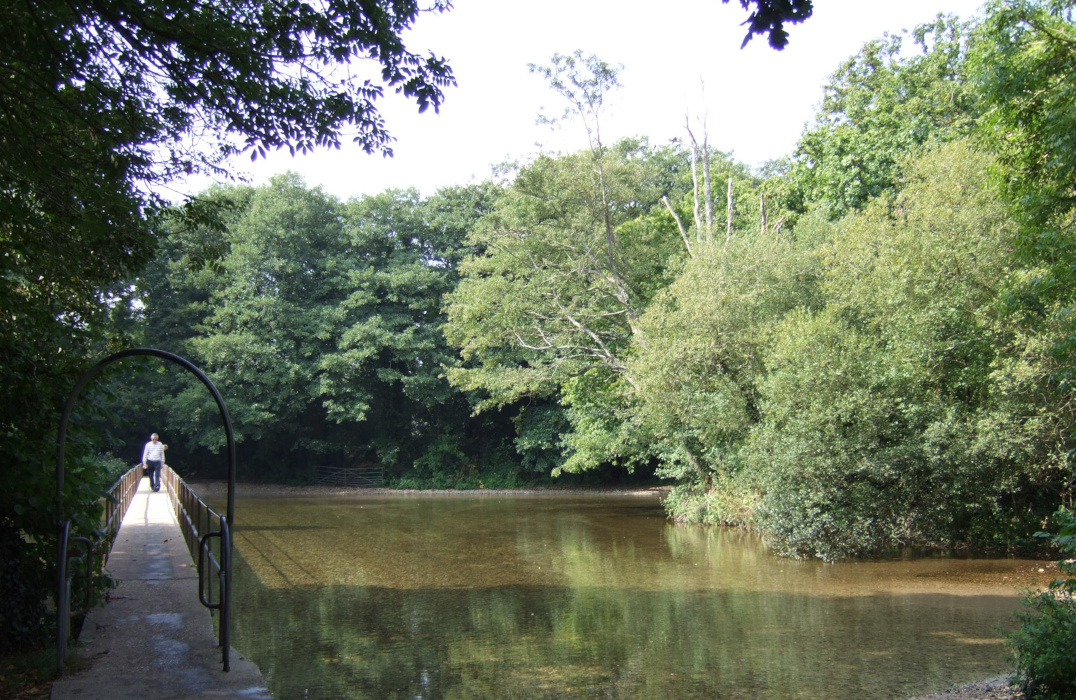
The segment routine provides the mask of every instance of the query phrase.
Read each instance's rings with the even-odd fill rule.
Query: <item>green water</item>
[[[1009,668],[998,630],[1017,606],[1016,587],[1030,583],[1039,564],[1027,561],[935,559],[838,564],[791,561],[770,555],[756,538],[737,532],[668,524],[655,497],[456,496],[343,499],[238,499],[233,646],[260,665],[274,699],[311,698],[898,698],[1005,673]]]

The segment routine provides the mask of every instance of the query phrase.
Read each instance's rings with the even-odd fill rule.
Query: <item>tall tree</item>
[[[100,3],[76,1],[65,3],[5,3],[0,10],[0,337],[0,391],[17,399],[0,408],[4,468],[0,480],[0,533],[6,550],[36,570],[52,558],[55,513],[49,514],[51,470],[43,469],[54,452],[58,408],[88,356],[105,349],[93,346],[110,286],[137,273],[153,255],[158,239],[152,216],[164,203],[157,193],[177,176],[199,172],[224,177],[227,157],[245,150],[259,155],[272,148],[306,149],[335,145],[352,128],[364,149],[387,151],[390,138],[376,105],[386,89],[395,89],[422,108],[439,106],[453,75],[443,59],[410,52],[400,37],[419,17],[419,4],[406,0],[309,4],[238,0],[206,3],[121,1]],[[192,225],[222,216],[195,200],[182,209]],[[38,610],[48,590],[36,583],[14,605]],[[29,637],[1,630],[0,638],[25,643]],[[77,468],[79,453],[71,449],[72,470]],[[82,509],[80,494],[70,508]]]
[[[751,12],[746,23],[749,28],[741,47],[745,46],[755,34],[767,34],[770,46],[779,50],[784,48],[788,42],[788,33],[784,27],[785,23],[799,23],[810,17],[813,11],[813,0],[739,0],[742,7]],[[730,0],[722,0],[726,5]],[[755,10],[750,10],[753,4]]]
[[[266,187],[221,189],[211,196],[232,198],[235,210],[224,232],[202,231],[191,235],[221,238],[212,244],[222,251],[219,264],[209,267],[190,264],[189,244],[178,244],[137,283],[139,333],[182,349],[208,371],[230,403],[248,474],[277,479],[308,480],[317,464],[349,465],[377,461],[402,474],[417,460],[437,461],[431,453],[463,455],[474,448],[467,440],[470,410],[465,397],[451,388],[442,376],[444,368],[458,363],[442,336],[442,296],[455,286],[466,234],[473,220],[486,209],[496,188],[477,186],[445,190],[425,201],[413,191],[391,191],[342,204],[317,189],[310,190],[295,176],[281,176]],[[188,448],[220,449],[222,439],[203,391],[196,386],[170,386],[164,377],[151,392],[164,422]],[[136,398],[134,410],[146,410]]]
[[[598,429],[597,415],[609,412],[602,395],[615,402],[616,386],[631,383],[624,361],[637,333],[635,319],[656,292],[668,283],[686,253],[674,224],[658,203],[666,188],[662,157],[653,157],[645,144],[628,141],[607,149],[604,158],[604,197],[589,151],[556,158],[544,156],[522,169],[490,215],[481,222],[470,239],[477,252],[461,264],[462,282],[448,298],[446,336],[462,350],[466,364],[449,372],[450,379],[463,389],[483,391],[488,397],[481,407],[514,406],[538,398],[565,405],[574,402],[574,420]],[[614,266],[610,265],[607,222],[614,232]],[[690,188],[690,182],[679,182],[673,195],[679,201]],[[685,154],[679,151],[681,174],[688,179]]]
[[[1069,229],[1072,225],[1071,213],[1076,207],[1076,117],[1070,108],[1076,98],[1076,86],[1070,78],[1076,70],[1076,4],[1066,0],[1011,0],[989,4],[987,18],[977,32],[973,59],[974,86],[981,91],[984,99],[986,136],[997,150],[1005,168],[1003,185],[1022,218],[1031,226],[1041,229]]]
[[[987,177],[990,159],[961,141],[934,149],[907,164],[898,196],[874,200],[862,211],[830,225],[821,211],[800,221],[790,237],[743,236],[729,246],[689,260],[684,273],[641,319],[648,341],[629,364],[639,386],[636,416],[658,446],[666,471],[682,481],[668,506],[676,516],[760,527],[785,552],[833,558],[918,542],[1012,543],[1030,535],[1065,488],[1069,398],[1049,385],[1058,363],[1049,346],[1062,324],[1006,311],[1010,282],[1023,276],[1011,254],[1016,229]]]
[[[1076,227],[1076,119],[1071,108],[1076,92],[1071,78],[1076,67],[1076,3],[1061,0],[992,2],[988,16],[979,31],[973,56],[975,84],[982,92],[986,109],[983,136],[999,155],[998,179],[1022,227],[1018,243],[1022,258],[1033,269],[1013,291],[1013,298],[1022,311],[1068,323],[1068,331],[1053,349],[1065,360],[1057,376],[1063,388],[1070,389],[1076,379],[1076,328],[1071,322],[1076,301],[1076,247],[1072,233]]]
[[[857,55],[844,62],[829,80],[815,122],[806,128],[796,148],[790,177],[792,190],[784,196],[785,205],[802,212],[807,206],[827,206],[835,218],[864,206],[870,199],[896,190],[900,161],[932,143],[952,140],[970,132],[978,113],[974,94],[965,77],[968,27],[953,17],[942,17],[918,27],[910,34],[917,53],[905,54],[905,37],[891,34],[867,43]]]
[[[800,222],[794,236],[768,236],[756,228],[741,231],[728,241],[705,242],[669,287],[658,295],[642,317],[641,324],[646,343],[638,346],[628,363],[638,387],[631,403],[638,430],[646,435],[663,476],[676,479],[676,487],[665,505],[672,517],[685,520],[742,525],[748,521],[753,498],[750,486],[744,486],[741,453],[744,442],[763,419],[758,383],[765,370],[764,358],[773,322],[793,310],[818,307],[821,264],[814,254],[820,225],[815,217]]]

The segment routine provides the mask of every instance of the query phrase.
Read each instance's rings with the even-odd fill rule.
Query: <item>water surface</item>
[[[1009,668],[998,627],[1010,626],[1019,588],[1041,579],[1039,562],[942,558],[836,564],[794,561],[770,555],[757,537],[734,531],[669,524],[657,498],[620,496],[459,496],[444,497],[252,498],[238,499],[233,646],[259,664],[276,698],[898,698],[1005,673]]]

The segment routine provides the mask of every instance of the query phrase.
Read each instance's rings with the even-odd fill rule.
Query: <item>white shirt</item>
[[[164,462],[164,445],[160,441],[154,442],[152,440],[145,445],[142,460],[144,463],[151,460]]]

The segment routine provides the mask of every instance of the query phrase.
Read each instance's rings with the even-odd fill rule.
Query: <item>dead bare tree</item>
[[[694,202],[694,214],[696,230],[696,237],[698,241],[712,241],[713,221],[713,200],[711,180],[710,157],[710,150],[708,144],[708,131],[705,116],[702,120],[702,131],[703,139],[701,147],[690,126],[690,119],[685,115],[685,128],[691,141],[691,156]],[[703,182],[700,188],[697,168],[700,152],[703,160]],[[705,207],[705,226],[700,219],[700,198]]]
[[[732,236],[733,218],[733,180],[732,176],[729,176],[727,190],[727,220],[725,245],[727,245]]]
[[[667,196],[662,196],[661,200],[674,219],[684,242],[689,256],[694,257],[694,252],[691,245],[690,238],[680,218],[672,206]]]
[[[760,205],[761,227],[761,234],[764,235],[767,233],[767,222],[766,201],[765,194],[763,191],[760,195]]]

